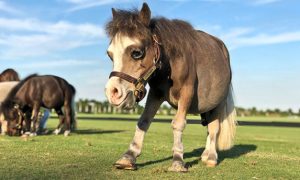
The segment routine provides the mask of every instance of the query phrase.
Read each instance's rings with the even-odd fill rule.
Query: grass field
[[[300,179],[300,143],[299,138],[300,132],[300,128],[262,127],[244,126],[238,127],[237,131],[236,144],[233,149],[226,152],[219,152],[219,165],[215,168],[209,168],[198,161],[200,155],[205,145],[205,141],[206,129],[199,125],[188,125],[184,131],[185,161],[189,167],[189,172],[184,174],[178,173],[167,172],[167,168],[171,165],[171,150],[173,138],[170,124],[166,123],[153,123],[150,128],[146,136],[143,151],[137,162],[138,166],[138,171],[128,171],[116,170],[112,165],[126,150],[133,136],[136,122],[118,121],[95,121],[79,120],[79,129],[69,137],[51,135],[39,136],[30,139],[26,141],[19,137],[0,137],[0,179]],[[55,118],[48,121],[49,128],[53,129],[58,122]]]
[[[255,116],[247,116],[245,117],[238,117],[238,120],[241,121],[248,121],[257,122],[255,121],[261,122],[259,121],[268,122],[299,122],[300,124],[300,117],[277,117]],[[123,114],[86,114],[82,113],[77,115],[79,117],[103,117],[101,118],[110,117],[116,117],[120,118],[124,117],[124,116]],[[156,115],[155,118],[162,119],[171,119],[175,116],[171,115]],[[189,115],[188,114],[187,119],[196,120],[200,120],[200,116],[194,115]],[[130,118],[139,118],[140,115],[134,114],[127,114],[125,117]]]

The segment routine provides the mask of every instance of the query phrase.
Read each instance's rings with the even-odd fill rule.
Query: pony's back
[[[3,102],[9,93],[19,82],[17,81],[12,81],[8,82],[1,82],[0,85],[0,103]]]

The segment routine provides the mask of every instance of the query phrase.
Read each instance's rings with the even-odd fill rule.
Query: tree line
[[[92,113],[96,114],[100,113],[113,114],[123,113],[128,114],[139,114],[143,113],[144,107],[140,105],[137,105],[134,109],[130,110],[126,110],[117,108],[113,106],[107,101],[101,101],[85,99],[79,99],[76,103],[76,111],[80,113]],[[291,109],[283,110],[277,109],[279,108],[273,109],[260,110],[255,107],[249,108],[236,107],[237,112],[237,116],[276,116],[280,117],[289,116],[300,116],[300,108],[298,112],[293,112],[293,110]],[[157,114],[166,115],[173,115],[177,112],[173,108],[167,105],[163,104],[158,111]]]
[[[255,107],[249,108],[247,108],[237,107],[237,115],[240,116],[270,116],[279,117],[296,116],[300,116],[300,110],[299,108],[298,112],[295,112],[290,108],[286,110],[282,110],[278,108],[272,109],[260,110]]]
[[[108,114],[116,114],[120,113],[131,114],[140,114],[143,112],[144,108],[144,107],[138,104],[134,107],[136,108],[130,110],[120,109],[111,105],[108,101],[101,101],[85,99],[79,99],[76,103],[76,112],[81,113],[90,113],[99,114],[103,113]],[[157,114],[166,115],[170,115],[175,114],[176,111],[166,105],[162,105],[160,109],[158,110]]]

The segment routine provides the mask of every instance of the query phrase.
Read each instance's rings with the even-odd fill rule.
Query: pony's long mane
[[[25,78],[21,81],[13,88],[12,89],[7,96],[3,102],[2,105],[4,107],[14,101],[14,98],[16,94],[25,83],[26,82],[30,79],[39,75],[35,74],[32,74]]]
[[[199,40],[198,33],[192,26],[192,25],[185,21],[179,20],[178,19],[170,20],[165,18],[159,17],[160,18],[155,18],[151,19],[150,24],[150,28],[153,34],[157,34],[160,38],[160,42],[165,51],[166,54],[173,57],[171,59],[177,56],[182,56],[182,53],[188,51],[193,51],[196,43],[198,38]]]

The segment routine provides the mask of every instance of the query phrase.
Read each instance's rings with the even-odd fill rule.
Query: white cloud
[[[237,37],[235,40],[237,44],[241,46],[250,45],[256,45],[275,44],[284,43],[295,42],[300,41],[300,31],[295,31],[297,32],[286,32],[278,34],[273,35],[267,34],[260,34],[252,36],[247,37]]]
[[[200,28],[198,28],[216,36],[223,40],[226,44],[231,50],[242,47],[249,46],[269,45],[274,44],[278,44],[296,42],[300,42],[300,31],[296,31],[288,32],[290,31],[273,34],[272,34],[264,32],[258,32],[257,29],[249,27],[238,27],[227,30],[218,25],[205,25],[203,26],[196,26]]]
[[[282,0],[254,0],[253,3],[255,5],[262,5],[269,4],[281,1]]]
[[[120,3],[133,2],[129,0],[67,0],[65,1],[72,4],[75,5],[66,11],[68,12],[72,12],[76,11],[90,8],[100,6],[116,3]]]
[[[84,46],[100,43],[101,39],[105,38],[105,33],[104,29],[100,26],[95,25],[87,23],[83,24],[76,24],[64,21],[55,22],[55,23],[44,22],[34,19],[10,19],[0,18],[0,28],[2,32],[0,34],[0,46],[2,50],[0,53],[0,58],[12,58],[28,56],[34,56],[47,54],[62,51],[68,50]]]
[[[250,46],[266,45],[277,44],[287,43],[294,42],[299,42],[300,40],[300,31],[290,32],[284,32],[276,34],[260,33],[256,33],[253,28],[237,28],[239,29],[235,29],[231,30],[225,34],[220,35],[221,39],[223,39],[228,45],[230,49],[233,49],[241,47]]]
[[[46,68],[50,69],[55,68],[55,69],[59,68],[63,68],[66,69],[66,67],[70,67],[72,68],[80,66],[88,66],[92,65],[97,64],[95,60],[86,60],[68,59],[65,59],[61,60],[46,60],[38,62],[32,63],[21,64],[19,68],[20,69],[34,70],[42,68],[42,69],[46,69]]]
[[[18,10],[12,7],[5,2],[4,1],[0,1],[0,13],[2,11],[7,13],[14,14],[19,14],[22,13]]]

